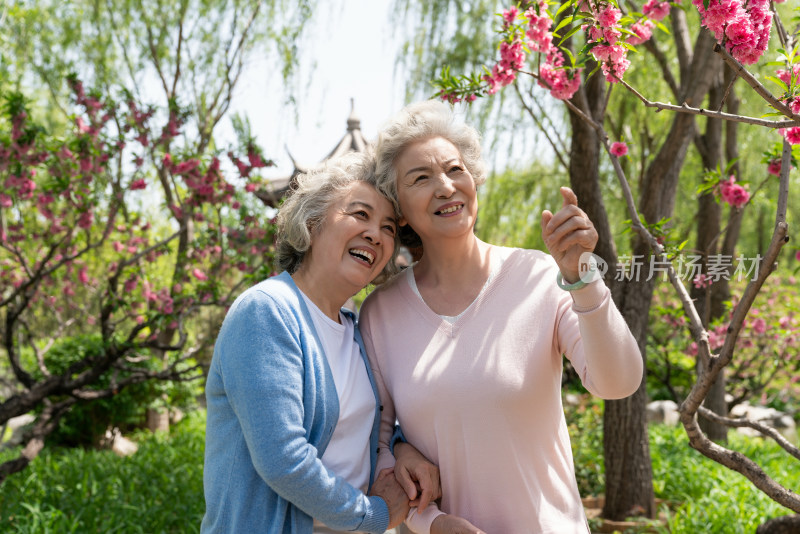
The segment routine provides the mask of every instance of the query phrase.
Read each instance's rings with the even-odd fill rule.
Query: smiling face
[[[352,292],[348,296],[356,293],[379,275],[393,254],[397,224],[391,203],[377,192],[373,185],[358,181],[352,184],[329,208],[324,220],[312,235],[311,246],[300,269],[325,273],[325,277],[333,284]]]
[[[409,224],[425,243],[437,239],[458,237],[471,234],[477,217],[477,195],[475,182],[466,167],[459,151],[451,142],[441,137],[433,137],[412,143],[401,152],[394,164],[397,175],[397,196],[403,216],[399,224]]]

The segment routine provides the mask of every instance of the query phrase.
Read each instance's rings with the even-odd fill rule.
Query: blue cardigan
[[[206,385],[207,417],[204,480],[206,510],[200,533],[228,533],[311,534],[314,517],[334,529],[381,533],[388,527],[389,515],[385,501],[378,497],[369,497],[326,469],[320,460],[329,442],[339,417],[339,403],[332,375],[302,295],[289,274],[285,272],[249,289],[239,296],[229,310],[217,339]],[[375,413],[370,441],[371,465],[370,486],[375,476],[379,419],[379,398],[360,334],[356,328],[355,335],[376,399]]]

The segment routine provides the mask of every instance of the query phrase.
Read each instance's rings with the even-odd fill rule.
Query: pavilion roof
[[[351,111],[347,121],[347,128],[345,134],[330,152],[319,162],[315,164],[304,164],[296,161],[287,147],[286,148],[294,167],[293,172],[288,176],[270,179],[266,187],[255,191],[255,195],[268,206],[276,207],[279,202],[289,191],[297,175],[314,169],[329,159],[343,155],[349,152],[363,152],[371,145],[365,138],[361,130],[360,120],[355,112],[354,101],[351,97]]]

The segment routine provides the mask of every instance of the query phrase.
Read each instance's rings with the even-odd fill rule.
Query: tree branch
[[[793,116],[793,120],[774,121],[716,111],[690,107],[685,103],[679,106],[672,104],[649,101],[635,89],[623,80],[617,80],[630,91],[647,107],[656,108],[659,110],[668,110],[683,113],[705,116],[729,121],[746,123],[775,129],[796,126],[800,126],[800,116]]]

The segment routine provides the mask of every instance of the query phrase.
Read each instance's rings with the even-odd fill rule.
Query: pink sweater
[[[609,290],[599,281],[569,293],[556,286],[557,267],[552,257],[539,251],[496,248],[492,250],[508,256],[496,274],[468,309],[452,324],[438,317],[411,288],[404,273],[372,293],[362,307],[360,325],[383,405],[378,470],[394,464],[387,447],[397,417],[406,438],[440,468],[442,490],[441,511],[464,517],[489,534],[586,533],[588,528],[576,483],[570,443],[561,402],[562,353],[568,357],[590,393],[609,399],[630,396],[642,382],[643,363],[635,340],[611,299]],[[411,513],[407,523],[415,532],[426,533],[439,511],[433,507],[420,514]]]

